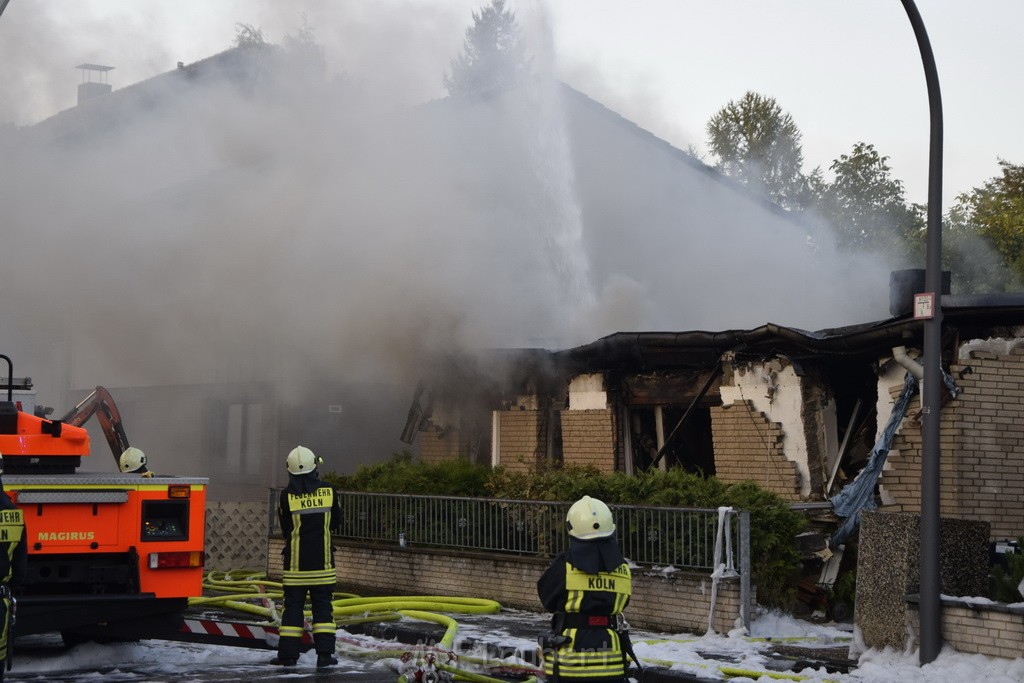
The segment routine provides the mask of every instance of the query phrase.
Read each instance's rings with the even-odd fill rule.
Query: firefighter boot
[[[268,662],[272,665],[283,666],[295,666],[297,662],[297,659],[293,658],[277,656]]]
[[[330,654],[318,654],[317,659],[316,666],[320,668],[332,666],[337,664],[338,662],[337,658]]]

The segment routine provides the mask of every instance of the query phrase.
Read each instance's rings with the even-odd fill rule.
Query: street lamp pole
[[[930,118],[929,174],[927,216],[925,290],[933,296],[933,316],[924,322],[924,378],[922,392],[922,411],[924,419],[922,435],[920,571],[919,607],[920,637],[919,661],[921,665],[934,661],[942,647],[939,558],[940,518],[940,390],[943,385],[941,370],[941,327],[942,319],[941,296],[941,209],[943,142],[943,122],[940,90],[934,55],[921,17],[913,0],[902,0],[916,37],[924,66],[929,100]]]

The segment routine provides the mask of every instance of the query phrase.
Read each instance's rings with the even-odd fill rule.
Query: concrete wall
[[[536,591],[536,582],[550,562],[538,558],[451,551],[436,549],[364,545],[335,539],[339,590],[365,595],[443,595],[493,598],[506,607],[543,612]],[[706,576],[681,572],[635,571],[633,578],[633,597],[625,612],[626,619],[632,626],[670,632],[679,630],[704,634],[708,629],[711,595],[711,580]],[[714,623],[715,630],[723,634],[736,627],[740,603],[739,580],[722,581],[719,586]],[[267,570],[271,578],[281,577],[281,538],[271,538]],[[751,604],[756,603],[756,590],[752,588]]]
[[[873,511],[861,513],[859,541],[855,621],[862,633],[864,645],[878,649],[889,647],[903,649],[907,642],[912,609],[906,596],[919,592],[920,564],[920,517],[916,515]],[[982,522],[943,518],[940,527],[940,591],[945,596],[980,596],[987,594],[989,526]],[[954,630],[946,634],[947,640],[953,636]]]
[[[727,484],[752,479],[763,487],[776,493],[788,500],[795,501],[800,499],[800,473],[796,464],[785,457],[783,450],[783,428],[781,424],[772,422],[748,401],[737,401],[731,404],[710,408],[715,456],[716,477]]]
[[[569,399],[569,410],[603,409],[608,407],[608,399],[604,384],[604,376],[598,372],[593,374],[577,375],[570,380],[568,391]]]

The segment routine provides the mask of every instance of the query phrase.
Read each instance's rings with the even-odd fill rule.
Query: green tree
[[[283,42],[284,52],[287,60],[301,73],[305,74],[309,80],[325,81],[327,69],[324,47],[316,42],[313,29],[309,26],[307,18],[303,14],[302,25],[297,30],[295,35],[285,35]]]
[[[960,199],[943,219],[942,228],[942,267],[952,273],[951,289],[953,294],[1013,291],[1021,289],[1021,278],[1008,268],[1002,256],[988,239],[980,234],[971,214],[969,206],[963,201],[966,195],[962,195]],[[918,245],[919,263],[923,263],[925,248],[925,238],[922,232]]]
[[[234,43],[235,47],[244,48],[264,48],[268,46],[268,42],[263,34],[262,30],[249,24],[238,23],[236,26],[236,33]]]
[[[951,216],[968,224],[1000,254],[1004,263],[1018,283],[1024,279],[1024,166],[1000,160],[1001,174],[988,180],[982,186],[960,196],[957,204],[951,212]]]
[[[802,135],[790,114],[784,112],[774,98],[748,91],[739,101],[731,101],[709,120],[707,128],[709,150],[717,159],[716,168],[786,208],[801,209],[805,207],[810,197],[808,182],[802,171],[803,157],[801,142]]]
[[[472,12],[473,23],[466,31],[462,53],[451,62],[451,75],[445,73],[442,80],[450,96],[470,96],[487,97],[519,83],[529,72],[529,62],[525,55],[521,33],[514,13],[505,8],[505,0],[491,0],[490,5],[486,5],[478,12]]]
[[[862,142],[854,144],[851,153],[842,155],[829,166],[835,177],[829,184],[820,180],[814,182],[815,206],[819,214],[831,227],[841,248],[894,252],[909,256],[912,243],[924,226],[923,206],[907,204],[903,182],[892,177],[888,157],[880,155],[873,145]]]

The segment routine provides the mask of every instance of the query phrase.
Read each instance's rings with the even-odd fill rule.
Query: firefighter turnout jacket
[[[279,519],[285,542],[283,553],[283,585],[288,586],[299,586],[332,585],[337,582],[330,534],[341,524],[340,504],[336,491],[328,484],[319,479],[314,472],[302,476],[299,487],[289,486],[282,491],[278,508]]]
[[[14,601],[11,588],[21,583],[27,571],[27,540],[22,511],[16,507],[0,484],[0,680],[3,676],[3,670],[9,667],[10,645],[12,634]]]
[[[583,562],[588,567],[586,571],[573,564],[574,557],[590,554],[600,556],[597,546],[615,542],[609,539],[580,545],[573,550],[558,556],[538,581],[538,594],[546,609],[553,613],[552,622],[553,637],[544,649],[544,671],[551,681],[598,682],[626,681],[627,657],[632,652],[627,630],[619,628],[619,616],[628,604],[633,589],[630,568],[615,551],[620,564],[612,566]]]

